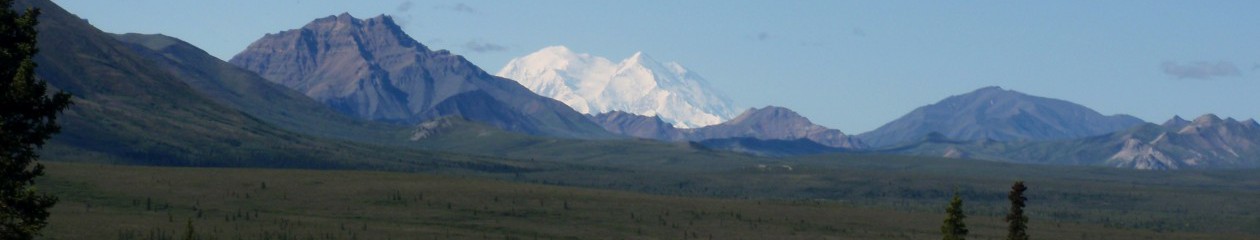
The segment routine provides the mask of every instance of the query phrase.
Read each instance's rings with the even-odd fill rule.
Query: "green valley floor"
[[[48,175],[40,180],[39,187],[60,197],[45,233],[44,239],[180,239],[191,227],[198,239],[936,239],[943,213],[929,211],[910,211],[874,206],[860,206],[832,200],[755,199],[666,196],[632,192],[512,182],[481,177],[364,171],[344,171],[147,167],[48,162]],[[1255,235],[1173,232],[1046,220],[1033,218],[1030,225],[1031,236],[1040,239],[1255,239]],[[973,232],[969,239],[1001,239],[1005,224],[998,217],[982,214],[966,219]]]

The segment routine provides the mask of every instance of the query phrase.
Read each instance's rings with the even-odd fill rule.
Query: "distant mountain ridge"
[[[1145,122],[1129,115],[1105,116],[1089,108],[1073,103],[1061,100],[1034,96],[997,87],[985,87],[966,94],[949,97],[936,103],[918,108],[907,114],[872,131],[857,135],[860,139],[874,147],[887,147],[903,143],[909,143],[933,132],[938,132],[951,139],[961,140],[1036,141],[1072,139],[1100,135],[1123,130]]]
[[[674,62],[662,63],[642,52],[637,52],[628,58],[616,63],[602,57],[581,53],[576,53],[563,46],[551,46],[511,60],[496,75],[517,81],[534,92],[560,101],[585,114],[596,114],[620,111],[647,116],[657,116],[678,128],[695,128],[717,124],[734,117],[730,100],[711,86],[706,79]]]
[[[391,17],[383,15],[368,19],[360,19],[344,14],[317,19],[300,28],[266,35],[232,58],[230,63],[257,73],[264,78],[301,92],[346,114],[368,120],[410,124],[445,116],[458,115],[472,121],[481,122],[512,131],[559,137],[600,138],[613,136],[562,103],[535,94],[513,81],[491,75],[460,56],[444,50],[433,51],[404,33]]]
[[[767,140],[792,140],[805,139],[827,147],[849,149],[862,149],[868,147],[856,138],[849,136],[838,130],[827,128],[813,123],[806,118],[787,108],[771,106],[760,108],[752,108],[733,119],[720,124],[691,129],[678,129],[666,124],[658,117],[650,117],[621,112],[616,112],[594,115],[593,119],[612,132],[635,137],[673,141],[701,141],[717,139],[744,138]]]
[[[596,114],[591,116],[592,120],[601,125],[608,131],[615,133],[638,138],[665,140],[668,141],[678,141],[688,139],[687,134],[683,129],[678,129],[663,120],[658,116],[649,117],[621,111],[611,111],[611,112]]]
[[[1042,164],[1106,166],[1124,168],[1155,170],[1222,168],[1249,168],[1260,167],[1260,125],[1253,119],[1242,121],[1231,119],[1222,119],[1210,113],[1189,122],[1176,116],[1163,125],[1147,123],[1113,133],[1090,137],[1074,139],[1030,142],[1001,142],[989,140],[961,141],[933,138],[895,148],[882,150],[887,153],[933,156],[948,156]]]
[[[1224,167],[1253,167],[1260,166],[1260,125],[1253,119],[1239,121],[1231,118],[1223,119],[1211,114],[1207,114],[1188,122],[1179,121],[1179,116],[1169,120],[1170,124],[1144,126],[1148,128],[1158,128],[1151,134],[1141,134],[1140,130],[1114,136],[1114,141],[1123,143],[1122,148],[1106,159],[1106,165],[1126,168],[1149,169],[1215,168]]]
[[[809,119],[789,109],[782,107],[769,106],[761,108],[752,108],[733,119],[724,123],[694,130],[692,134],[692,139],[710,139],[748,137],[763,139],[791,140],[804,138],[826,146],[850,149],[862,149],[868,147],[865,143],[855,137],[849,136],[840,131],[812,123]]]

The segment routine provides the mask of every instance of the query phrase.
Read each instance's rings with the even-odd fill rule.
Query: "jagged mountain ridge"
[[[715,139],[748,138],[766,140],[792,140],[805,139],[828,147],[848,149],[862,149],[867,147],[863,142],[838,130],[828,128],[812,123],[806,118],[787,108],[772,106],[761,108],[752,108],[733,119],[720,124],[691,129],[678,129],[666,124],[658,117],[651,117],[622,112],[616,112],[594,115],[592,118],[612,132],[630,136],[671,141],[702,141]]]
[[[576,53],[563,46],[550,46],[524,56],[512,59],[496,75],[515,80],[536,93],[561,101],[583,114],[595,114],[620,111],[647,116],[657,116],[678,128],[695,128],[717,124],[734,117],[730,99],[709,85],[706,79],[675,62],[662,63],[642,52],[636,52],[631,57],[615,63],[605,58],[583,53]]]
[[[936,103],[918,108],[907,114],[872,131],[861,134],[857,137],[873,147],[889,147],[899,144],[912,142],[932,132],[938,132],[951,139],[961,140],[1036,141],[1072,139],[1100,135],[1127,129],[1145,122],[1134,117],[1126,115],[1105,116],[1084,106],[1062,100],[1033,96],[1011,90],[1007,90],[997,87],[985,87],[966,94],[948,97]]]
[[[296,90],[349,115],[371,120],[411,124],[444,116],[459,115],[469,120],[481,122],[512,131],[551,136],[585,138],[604,138],[612,136],[585,117],[559,102],[535,94],[513,81],[491,75],[460,56],[445,50],[432,51],[406,34],[390,17],[383,15],[368,19],[358,19],[344,13],[315,20],[301,28],[266,35],[232,58],[230,63],[255,72],[264,78]]]
[[[903,154],[931,156],[943,156],[952,154],[969,158],[1043,164],[1106,166],[1124,168],[1159,170],[1220,168],[1251,168],[1260,166],[1260,125],[1254,120],[1239,121],[1232,119],[1221,119],[1215,115],[1207,114],[1190,121],[1175,117],[1163,125],[1147,123],[1113,133],[1077,139],[1029,142],[1003,142],[988,140],[958,141],[945,139],[941,137],[926,139],[915,143],[882,150],[881,152]]]
[[[1115,141],[1123,143],[1123,147],[1114,154],[1107,158],[1106,165],[1118,167],[1145,169],[1217,168],[1224,167],[1254,167],[1260,165],[1260,125],[1253,119],[1238,121],[1234,119],[1221,119],[1215,115],[1207,114],[1188,122],[1181,122],[1177,116],[1168,121],[1178,123],[1161,125],[1157,135],[1147,134],[1124,134],[1116,136]]]

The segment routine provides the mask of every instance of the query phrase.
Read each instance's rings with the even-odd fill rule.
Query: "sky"
[[[185,0],[53,0],[108,33],[159,33],[186,40],[225,61],[265,34],[298,28],[315,19],[344,12],[360,18],[390,14],[409,35],[433,49],[446,49],[463,56],[492,74],[512,59],[548,46],[563,45],[575,51],[618,60],[641,50],[659,61],[675,61],[706,78],[716,89],[733,99],[736,109],[776,105],[791,108],[819,124],[854,134],[870,131],[921,106],[987,86],[997,86],[1030,94],[1075,102],[1105,114],[1129,114],[1157,124],[1177,115],[1190,119],[1206,113],[1239,119],[1260,118],[1260,13],[1260,1],[677,1],[449,1]]]

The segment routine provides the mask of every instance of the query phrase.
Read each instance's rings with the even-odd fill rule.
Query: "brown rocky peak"
[[[302,27],[305,29],[320,32],[326,32],[346,29],[350,31],[363,32],[377,34],[388,34],[398,36],[405,36],[404,32],[401,28],[390,16],[382,14],[368,19],[362,19],[356,18],[348,13],[342,13],[338,15],[332,15],[315,20]]]
[[[370,25],[381,24],[393,28],[400,28],[400,26],[393,20],[391,16],[381,14],[369,19],[363,20]]]
[[[347,23],[352,23],[359,22],[359,20],[355,18],[347,12],[344,12],[334,17],[337,20],[335,21]]]
[[[348,13],[316,19],[301,28],[268,35],[256,41],[245,50],[233,57],[230,63],[255,72],[266,79],[296,90],[343,113],[363,119],[408,124],[413,124],[445,116],[463,116],[469,121],[485,123],[511,131],[562,137],[598,137],[611,136],[597,125],[561,103],[537,95],[510,80],[493,77],[462,57],[443,51],[432,51],[406,34],[390,16],[380,15],[366,19],[356,18]]]
[[[1191,123],[1191,122],[1182,118],[1178,115],[1176,115],[1171,119],[1167,120],[1166,122],[1162,124],[1163,127],[1171,129],[1180,129]]]
[[[1260,128],[1260,123],[1259,123],[1254,119],[1248,119],[1242,122],[1245,127],[1256,129],[1256,128]]]
[[[1221,123],[1225,121],[1213,114],[1205,114],[1195,119],[1191,124],[1195,126],[1210,126]]]
[[[756,122],[757,121],[801,121],[808,122],[809,120],[790,109],[777,106],[768,106],[761,108],[751,108],[728,122],[731,124],[738,124],[750,121]]]
[[[303,27],[305,29],[317,30],[322,29],[333,29],[352,28],[356,28],[362,25],[362,20],[358,19],[347,13],[344,12],[338,15],[332,15],[314,20]]]

